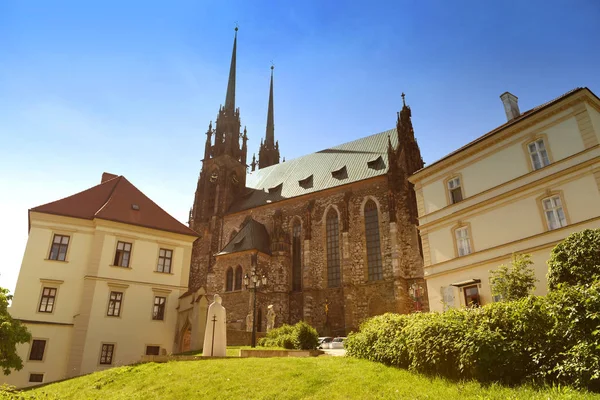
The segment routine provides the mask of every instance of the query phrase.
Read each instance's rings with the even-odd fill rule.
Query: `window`
[[[34,339],[32,342],[29,356],[29,360],[32,361],[41,361],[43,360],[46,344],[46,340],[38,339]]]
[[[379,280],[383,279],[383,274],[380,241],[380,237],[377,206],[373,200],[369,200],[365,205],[364,213],[367,254],[368,272],[368,280],[371,281]]]
[[[561,200],[559,195],[554,195],[556,196],[549,197],[542,200],[542,203],[547,224],[549,230],[557,229],[566,226],[566,219]]]
[[[171,273],[172,251],[173,250],[163,249],[161,248],[159,251],[159,257],[157,270],[158,272],[167,273]]]
[[[159,355],[160,351],[160,346],[146,346],[146,355]]]
[[[165,305],[166,301],[166,297],[159,296],[155,296],[154,301],[152,320],[164,320]]]
[[[470,254],[472,251],[470,243],[469,228],[467,226],[456,229],[455,232],[456,243],[457,247],[459,256],[464,256]]]
[[[228,292],[233,290],[233,270],[231,267],[227,269],[226,274],[226,284],[225,291],[227,291]]]
[[[49,258],[51,260],[66,261],[66,255],[69,242],[69,236],[55,234],[54,236]]]
[[[327,281],[329,287],[338,287],[341,281],[340,266],[339,235],[339,222],[337,213],[333,208],[329,210],[326,219],[326,230],[327,252]]]
[[[447,186],[449,197],[451,204],[457,203],[463,200],[462,188],[461,183],[460,177],[454,177],[447,182]]]
[[[480,306],[480,301],[478,288],[477,284],[472,286],[468,286],[463,288],[465,301],[465,305],[468,307],[476,307]]]
[[[114,260],[113,265],[115,266],[128,267],[129,265],[131,249],[132,243],[118,241]]]
[[[44,374],[36,373],[31,373],[29,377],[29,382],[38,383],[44,382],[43,381]]]
[[[108,365],[112,364],[114,351],[114,344],[102,344],[101,351],[100,360],[100,364],[103,365]]]
[[[39,307],[39,312],[52,313],[55,301],[57,289],[53,288],[43,287],[42,295]]]
[[[534,170],[537,170],[546,166],[550,164],[550,162],[543,138],[537,140],[527,145],[532,165]]]
[[[241,290],[242,288],[242,281],[243,271],[241,266],[237,266],[235,273],[235,290]]]
[[[108,307],[107,314],[109,316],[114,316],[116,317],[120,316],[121,306],[123,294],[122,292],[115,292],[111,291],[110,294]]]
[[[294,223],[292,230],[292,291],[302,291],[302,280],[301,257],[301,225],[297,219]]]

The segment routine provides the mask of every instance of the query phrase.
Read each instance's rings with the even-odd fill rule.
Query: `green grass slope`
[[[162,364],[152,363],[116,368],[30,390],[7,398],[36,399],[162,399],[378,399],[600,399],[600,395],[579,392],[566,388],[552,388],[540,390],[525,387],[509,388],[494,385],[486,387],[474,382],[461,383],[449,382],[442,379],[432,379],[370,361],[339,357],[319,357],[315,358],[273,358],[269,359],[249,358],[236,358],[166,363]]]

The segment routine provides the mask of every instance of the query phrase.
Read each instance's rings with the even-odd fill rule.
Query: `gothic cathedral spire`
[[[268,107],[266,131],[266,137],[264,143],[261,143],[259,151],[259,169],[267,167],[279,163],[280,156],[278,142],[275,141],[274,134],[274,116],[273,93],[273,74],[274,66],[271,66],[271,72],[270,87]]]
[[[226,95],[225,106],[220,108],[213,128],[212,121],[206,134],[203,163],[198,182],[194,204],[190,218],[190,227],[200,229],[198,223],[203,223],[209,220],[214,216],[222,215],[234,201],[245,186],[246,170],[247,146],[248,136],[245,128],[242,135],[239,109],[235,104],[236,62],[237,36],[238,28],[236,26]]]
[[[234,112],[235,107],[235,95],[236,73],[236,57],[237,37],[237,33],[238,29],[236,26],[235,32],[233,48],[230,69],[229,77],[226,96],[225,105],[225,110]]]

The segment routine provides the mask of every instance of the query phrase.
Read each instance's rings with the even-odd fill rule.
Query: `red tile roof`
[[[196,232],[175,219],[145,195],[124,177],[119,175],[105,181],[103,175],[103,183],[68,197],[30,209],[30,211],[92,220],[96,218],[129,224],[192,236],[199,236]],[[140,209],[134,209],[135,205]]]

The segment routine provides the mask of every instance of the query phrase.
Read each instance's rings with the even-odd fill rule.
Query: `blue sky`
[[[283,156],[289,159],[394,127],[403,90],[413,111],[413,122],[424,159],[428,164],[503,123],[505,118],[499,95],[507,90],[518,96],[522,112],[580,85],[600,94],[600,4],[597,0],[549,1],[309,1],[293,2],[271,1],[40,1],[0,0],[0,216],[1,286],[14,289],[27,237],[27,209],[69,195],[97,184],[103,171],[122,174],[180,221],[186,221],[201,164],[206,128],[224,101],[235,22],[239,24],[236,102],[250,138],[249,149],[254,152],[265,133],[270,63],[275,63],[275,132]]]

